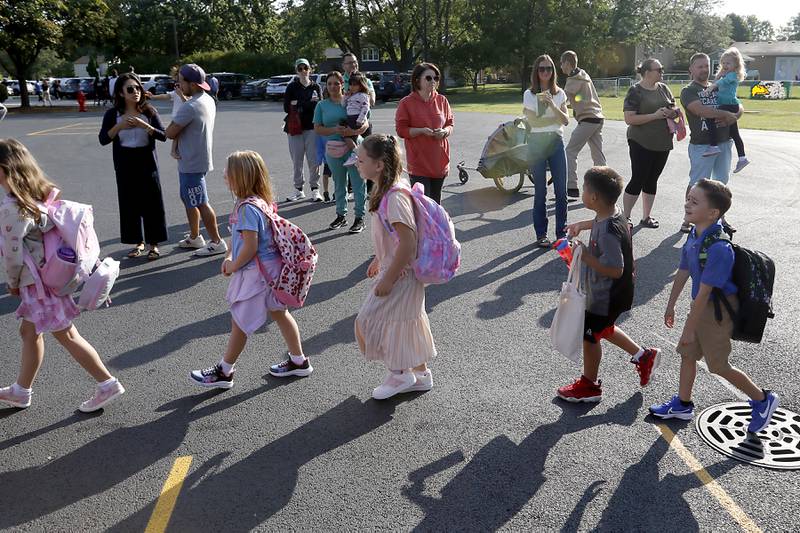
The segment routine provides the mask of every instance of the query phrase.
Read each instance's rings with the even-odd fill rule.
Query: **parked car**
[[[20,85],[18,80],[8,80],[3,80],[3,84],[7,87],[9,96],[20,96]],[[29,95],[35,95],[35,82],[28,80],[26,83]]]
[[[392,73],[383,73],[378,82],[374,83],[376,92],[376,98],[385,102],[392,98],[402,98],[411,92],[410,74]]]
[[[295,74],[288,74],[290,75],[275,76],[269,79],[267,83],[266,92],[267,97],[276,100],[282,99],[288,85],[294,78]]]
[[[253,99],[266,99],[266,88],[268,79],[259,79],[247,83],[242,86],[240,94],[241,98],[250,100]]]
[[[253,77],[246,74],[221,72],[223,73],[213,73],[208,77],[212,76],[216,77],[219,82],[218,98],[222,100],[228,100],[242,96],[241,95],[241,91],[243,86],[253,80]]]
[[[93,98],[94,94],[93,85],[93,78],[66,78],[61,80],[61,90],[62,98],[67,99],[76,99],[78,91],[83,91],[86,98]]]
[[[168,76],[159,77],[154,83],[151,89],[148,90],[155,95],[165,94],[170,91],[174,90],[175,82],[172,78]]]
[[[327,78],[327,74],[325,73],[314,73],[316,74],[311,74],[311,79],[319,85],[324,91],[325,87]]]
[[[139,78],[145,91],[149,91],[152,92],[158,82],[162,82],[167,80],[171,83],[173,81],[171,77],[167,75],[163,74],[144,74],[139,76]]]

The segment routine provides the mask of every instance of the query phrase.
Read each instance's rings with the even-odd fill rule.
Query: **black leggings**
[[[441,204],[441,193],[444,181],[444,178],[433,178],[411,175],[410,178],[412,186],[417,183],[421,183],[424,187],[425,195],[434,200],[437,204]]]
[[[637,197],[642,192],[648,194],[655,195],[657,191],[657,182],[666,164],[669,155],[669,151],[654,151],[646,149],[632,139],[628,139],[629,148],[631,163],[631,178],[624,192]]]
[[[745,157],[744,145],[738,128],[738,122],[735,122],[729,126],[729,136],[733,141],[736,148],[738,157]],[[715,121],[711,119],[707,119],[706,122],[708,126],[711,140],[711,145],[715,146],[717,145],[716,132],[716,125]],[[717,108],[734,113],[738,113],[739,109],[739,105],[721,105]]]

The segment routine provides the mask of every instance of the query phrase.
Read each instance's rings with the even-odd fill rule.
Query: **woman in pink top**
[[[411,79],[413,91],[401,100],[396,112],[395,120],[397,133],[405,142],[408,172],[412,183],[422,183],[428,196],[440,204],[442,187],[449,170],[450,152],[448,138],[453,130],[453,115],[446,97],[437,92],[441,74],[437,67],[430,63],[421,63],[414,68]]]

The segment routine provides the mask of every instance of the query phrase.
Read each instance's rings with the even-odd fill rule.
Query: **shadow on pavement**
[[[291,381],[271,380],[268,384],[237,395],[228,396],[204,407],[194,410],[198,405],[219,395],[222,391],[214,390],[173,400],[156,410],[169,413],[145,424],[116,429],[89,442],[80,448],[43,464],[16,471],[0,473],[0,486],[14,489],[0,491],[0,529],[14,528],[92,496],[104,492],[171,454],[183,443],[191,422],[218,413]],[[34,433],[8,441],[26,440],[44,432],[78,422],[74,416]],[[296,450],[303,447],[299,444],[295,444]]]
[[[392,421],[396,406],[420,395],[415,394],[379,402],[372,400],[364,402],[352,396],[303,426],[261,448],[240,461],[218,472],[215,467],[222,460],[220,455],[213,457],[188,476],[170,521],[170,529],[176,531],[195,531],[201,523],[202,529],[212,531],[241,532],[251,531],[282,509],[290,502],[296,487],[299,471],[304,465],[314,459],[363,436]],[[154,501],[110,529],[121,532],[144,530],[155,505]],[[220,512],[220,505],[231,506],[235,513]]]
[[[423,510],[425,517],[413,531],[453,531],[470,530],[493,531],[502,527],[521,510],[545,482],[544,470],[549,454],[564,436],[603,424],[633,425],[643,401],[641,393],[636,393],[628,400],[600,414],[584,416],[597,405],[574,404],[553,400],[562,410],[558,420],[538,427],[517,445],[505,435],[496,437],[482,448],[472,459],[441,491],[441,498],[425,495],[425,479],[455,464],[453,454],[411,473],[408,478],[411,483],[402,490],[405,496]]]

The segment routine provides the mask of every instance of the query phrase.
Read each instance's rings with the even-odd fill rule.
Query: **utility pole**
[[[176,60],[179,60],[180,58],[178,43],[177,26],[176,17],[173,17],[172,20],[173,34]]]

